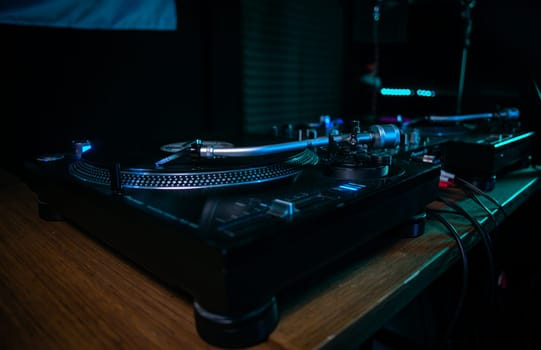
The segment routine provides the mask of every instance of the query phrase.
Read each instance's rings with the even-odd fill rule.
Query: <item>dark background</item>
[[[72,139],[90,139],[123,146],[127,150],[150,149],[166,143],[205,137],[234,140],[247,133],[266,133],[274,125],[315,121],[324,114],[351,120],[358,119],[367,124],[377,121],[378,116],[400,114],[413,117],[436,113],[455,114],[465,23],[461,1],[441,0],[381,1],[382,10],[375,41],[372,12],[375,0],[230,0],[177,0],[178,29],[173,32],[85,30],[5,25],[0,25],[1,50],[0,141],[3,168],[21,173],[24,161],[45,153],[63,152],[70,149]],[[523,128],[540,132],[541,100],[534,83],[541,85],[541,13],[539,1],[515,0],[486,0],[477,2],[472,10],[472,33],[466,68],[462,113],[494,112],[500,107],[519,107]],[[539,244],[536,219],[539,200],[537,195],[502,231],[503,262],[517,282],[507,293],[494,329],[500,336],[494,338],[495,345],[504,335],[527,343],[530,339],[528,322],[540,319],[531,312],[525,322],[514,315],[528,309],[539,310],[539,277],[539,260],[535,252]],[[439,94],[432,99],[373,96],[371,87],[361,83],[361,77],[367,74],[376,61],[383,86],[434,89]],[[533,151],[537,160],[540,142]],[[535,278],[535,288],[528,285]]]
[[[278,0],[247,1],[177,0],[178,29],[172,32],[87,30],[1,25],[2,48],[1,147],[5,166],[16,170],[25,158],[65,150],[73,139],[102,139],[135,148],[144,148],[208,135],[228,140],[249,132],[265,133],[272,126],[317,119],[324,114],[371,123],[378,114],[399,114],[417,116],[432,113],[454,114],[456,107],[456,97],[464,36],[465,19],[461,16],[464,7],[460,1],[442,0],[381,1],[382,9],[378,26],[379,40],[374,39],[372,12],[375,1],[353,0],[282,1]],[[512,1],[490,0],[476,3],[472,11],[472,31],[464,89],[462,113],[493,112],[499,107],[519,107],[524,127],[537,129],[541,102],[533,84],[540,81],[539,6],[537,1]],[[442,94],[431,100],[377,97],[375,106],[370,87],[362,86],[360,78],[376,60],[375,45],[379,50],[379,75],[384,86],[432,88]],[[268,25],[255,28],[249,17],[255,14],[264,19]],[[257,49],[260,55],[257,60],[247,51]],[[261,40],[253,40],[255,29]]]

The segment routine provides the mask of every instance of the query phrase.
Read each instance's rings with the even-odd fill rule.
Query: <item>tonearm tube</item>
[[[372,125],[367,132],[359,132],[355,131],[349,134],[342,134],[325,136],[316,138],[282,143],[258,146],[244,147],[219,148],[212,145],[205,145],[202,141],[198,140],[193,144],[190,150],[194,156],[204,158],[231,157],[249,157],[260,156],[304,149],[312,147],[319,147],[328,145],[331,142],[347,142],[351,144],[366,144],[371,147],[376,148],[389,148],[394,147],[400,144],[400,131],[398,127],[392,124],[387,124],[383,125]]]
[[[518,119],[520,114],[519,110],[516,108],[506,108],[494,113],[485,113],[471,114],[455,115],[445,116],[431,115],[426,117],[426,119],[435,122],[457,122],[470,120],[487,119],[497,118]]]

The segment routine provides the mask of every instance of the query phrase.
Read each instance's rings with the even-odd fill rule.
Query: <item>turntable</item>
[[[495,188],[497,176],[517,167],[522,167],[528,164],[533,151],[535,132],[521,129],[519,117],[521,112],[515,108],[504,108],[496,112],[458,115],[432,115],[417,119],[410,120],[402,124],[402,132],[406,141],[399,151],[401,156],[423,159],[434,159],[442,164],[442,168],[447,172],[455,174],[485,191],[490,191]]]
[[[495,133],[491,134],[475,133],[466,135],[459,139],[453,139],[445,144],[442,161],[444,169],[449,172],[461,177],[484,191],[491,191],[496,187],[497,177],[511,170],[525,167],[530,165],[533,150],[535,133],[531,131],[518,131],[513,133]]]
[[[367,243],[423,214],[426,205],[437,198],[440,169],[438,165],[396,158],[391,153],[400,144],[400,131],[395,125],[375,125],[363,132],[356,122],[349,133],[332,132],[322,137],[257,144],[237,145],[217,140],[194,140],[163,145],[157,152],[133,154],[83,140],[74,143],[74,150],[59,154],[45,155],[27,163],[31,178],[31,186],[38,195],[41,218],[52,220],[66,220],[140,267],[174,290],[184,291],[193,297],[195,323],[200,336],[212,345],[231,347],[251,346],[265,340],[279,322],[278,299],[284,289],[350,255]]]

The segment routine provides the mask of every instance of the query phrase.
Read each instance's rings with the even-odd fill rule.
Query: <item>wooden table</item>
[[[0,170],[0,348],[5,349],[180,349],[216,349],[200,339],[195,329],[190,296],[172,292],[68,223],[43,221],[38,217],[36,196],[19,178]],[[429,219],[424,234],[416,238],[402,238],[354,260],[335,273],[307,286],[304,290],[280,305],[281,319],[276,329],[266,342],[251,348],[256,349],[309,349],[357,347],[459,259],[456,244],[442,223]],[[537,172],[533,167],[516,171],[498,180],[496,188],[489,194],[501,203],[508,215],[519,207],[541,186]],[[495,222],[484,209],[460,190],[449,190],[445,195],[453,198],[483,225],[486,230],[494,229]],[[481,240],[468,219],[459,215],[445,214],[446,218],[458,229],[466,246],[470,248]],[[444,208],[442,202],[433,202],[429,207]],[[482,200],[496,213],[497,207],[489,201]],[[497,220],[504,218],[500,210]]]

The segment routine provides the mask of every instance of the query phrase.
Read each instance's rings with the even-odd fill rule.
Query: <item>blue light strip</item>
[[[433,90],[423,89],[415,89],[417,90],[406,88],[381,88],[380,90],[380,94],[386,96],[410,96],[431,97],[435,97],[437,93]]]
[[[529,132],[527,133],[513,137],[510,138],[504,141],[498,143],[493,147],[498,148],[504,146],[510,143],[515,142],[533,135],[535,133],[533,132]]]
[[[367,186],[359,184],[353,183],[345,183],[347,184],[343,184],[337,187],[338,190],[345,191],[353,191],[355,192],[366,187]]]
[[[413,90],[405,88],[381,88],[380,91],[381,95],[394,96],[410,96],[414,94]]]
[[[436,95],[435,91],[434,90],[418,89],[416,91],[417,96],[426,97],[435,97]]]
[[[536,179],[533,179],[530,181],[520,189],[517,191],[509,198],[500,205],[503,207],[504,207],[515,200],[519,195],[521,195],[536,182],[538,181],[537,177]]]

